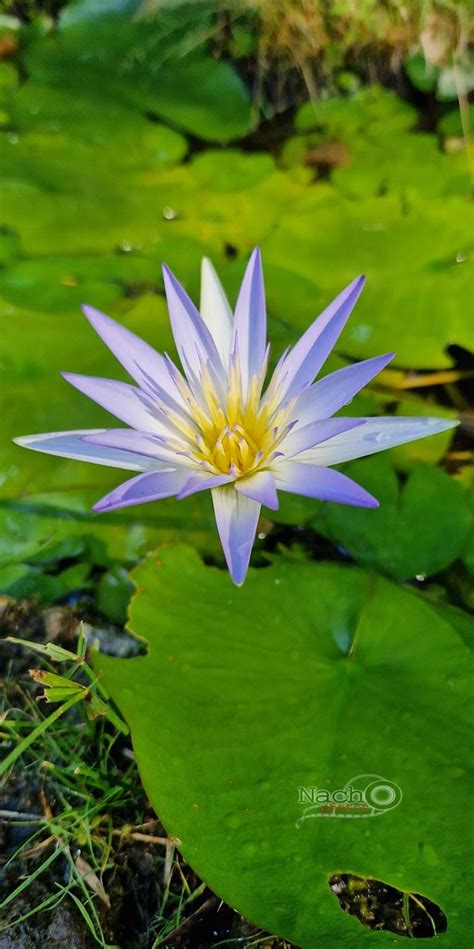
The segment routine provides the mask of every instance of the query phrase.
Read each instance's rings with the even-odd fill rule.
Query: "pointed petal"
[[[284,491],[317,499],[364,507],[378,507],[379,503],[372,495],[350,478],[337,471],[320,466],[296,461],[287,461],[276,466],[274,471],[277,488]]]
[[[186,470],[172,470],[152,471],[141,474],[123,483],[102,498],[94,505],[93,510],[99,512],[103,512],[158,500],[177,495],[180,490],[187,475]]]
[[[276,491],[275,480],[272,472],[265,470],[255,472],[255,473],[249,477],[240,479],[235,482],[235,489],[240,493],[264,505],[272,510],[278,510],[278,499]]]
[[[309,451],[299,460],[310,461],[316,464],[329,465],[338,464],[353,459],[366,456],[407,442],[445,431],[457,425],[456,421],[437,418],[397,417],[369,417],[364,420],[366,424],[350,432],[338,435],[326,443],[321,443]]]
[[[117,418],[129,425],[144,431],[162,433],[167,430],[157,419],[156,404],[147,393],[132,385],[114,380],[63,372],[63,378],[82,393],[100,405]]]
[[[290,398],[298,394],[303,388],[311,383],[328,357],[345,325],[364,286],[365,278],[360,276],[345,288],[314,322],[290,351],[280,370],[285,377],[285,398]]]
[[[231,347],[233,318],[232,312],[226,296],[215,270],[208,258],[203,258],[201,268],[201,282],[200,313],[212,336],[224,366],[228,365]]]
[[[163,441],[145,432],[140,432],[133,429],[111,429],[84,436],[84,442],[91,445],[97,445],[125,451],[144,456],[151,460],[174,466],[182,464],[185,460],[176,456],[176,452],[166,447]]]
[[[20,437],[13,440],[16,445],[44,453],[106,466],[142,471],[156,466],[153,460],[127,450],[121,450],[99,445],[88,444],[84,441],[84,437],[103,433],[104,430],[93,429],[66,432],[48,433]]]
[[[296,404],[294,414],[299,418],[299,424],[303,424],[332,416],[341,408],[351,402],[354,396],[378,374],[385,368],[395,354],[389,353],[347,366],[322,378],[303,392]]]
[[[241,372],[243,392],[247,393],[249,382],[253,376],[259,376],[266,351],[266,314],[265,295],[260,251],[257,247],[253,252],[248,263],[241,287],[236,307],[234,321],[232,350],[237,353]]]
[[[181,500],[191,495],[204,490],[215,488],[228,484],[233,481],[233,477],[229,475],[212,475],[210,472],[203,469],[202,471],[198,470],[194,470],[188,477],[183,487],[178,495],[178,500]]]
[[[200,366],[209,360],[215,368],[221,367],[221,362],[213,339],[203,319],[186,292],[176,279],[165,263],[163,265],[163,276],[172,330],[177,349],[185,370],[188,366],[194,374],[199,375]]]
[[[217,526],[228,568],[234,583],[239,586],[243,583],[247,572],[251,552],[256,532],[261,505],[254,501],[235,491],[233,487],[222,487],[213,489],[212,495]]]
[[[169,392],[172,396],[180,401],[179,393],[170,378],[163,356],[136,335],[109,317],[89,305],[85,305],[81,308],[94,329],[114,355],[136,382],[148,391],[154,392],[154,387],[157,383]]]
[[[336,418],[324,419],[310,423],[300,428],[293,428],[278,446],[286,457],[295,455],[313,447],[319,443],[327,441],[340,433],[346,432],[365,424],[364,420],[353,418],[338,417]]]

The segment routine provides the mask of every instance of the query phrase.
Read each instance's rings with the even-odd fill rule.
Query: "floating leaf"
[[[409,367],[433,368],[451,365],[445,350],[453,341],[469,349],[472,345],[471,319],[464,301],[469,298],[472,276],[472,241],[464,199],[453,196],[441,202],[414,200],[404,205],[394,195],[350,202],[327,185],[308,188],[304,198],[295,202],[261,246],[267,267],[282,268],[287,278],[280,283],[280,295],[273,312],[293,329],[294,337],[332,299],[328,284],[343,287],[359,273],[367,274],[367,286],[338,344],[339,353],[359,358],[392,349],[396,351],[396,364]],[[300,277],[313,283],[314,289],[296,310],[292,310],[293,289]]]
[[[248,93],[230,64],[206,55],[214,6],[205,3],[195,6],[182,3],[163,7],[158,15],[144,15],[136,3],[121,8],[105,9],[98,15],[83,7],[83,17],[62,17],[57,31],[30,44],[24,54],[25,67],[41,83],[72,91],[81,89],[81,96],[90,95],[104,111],[115,101],[144,113],[152,113],[201,138],[211,141],[221,141],[239,137],[247,132],[251,123],[251,111]]]
[[[328,137],[341,137],[348,140],[361,133],[365,135],[373,129],[384,128],[387,135],[413,128],[417,120],[417,112],[415,108],[388,90],[375,84],[356,91],[354,95],[345,97],[341,96],[333,97],[324,100],[308,102],[301,106],[295,118],[295,129],[299,132],[307,132],[318,128]]]
[[[134,588],[126,570],[117,564],[111,570],[104,573],[100,579],[97,589],[97,607],[105,616],[113,622],[119,624],[125,624],[127,617],[127,611],[130,598]]]
[[[464,887],[466,868],[466,814],[469,804],[466,752],[471,726],[467,687],[470,654],[454,627],[418,596],[361,570],[334,565],[276,562],[272,567],[250,571],[245,586],[235,591],[225,573],[204,566],[192,549],[168,547],[149,557],[133,576],[140,590],[133,601],[131,627],[149,642],[149,655],[127,661],[96,654],[95,668],[130,725],[135,752],[145,789],[169,835],[180,838],[183,856],[216,893],[257,924],[308,949],[374,945],[383,938],[341,910],[328,882],[333,873],[349,873],[382,881],[404,891],[418,893],[438,904],[446,915],[449,929],[438,938],[441,948],[467,946],[470,927]],[[375,781],[395,793],[390,810],[360,819],[339,819],[314,806],[310,815],[298,801],[298,788],[333,790]]]
[[[417,464],[412,468],[405,484],[400,486],[388,456],[384,454],[371,459],[352,462],[344,470],[378,498],[381,507],[371,512],[333,504],[320,505],[320,509],[313,522],[316,529],[338,545],[344,547],[359,563],[378,568],[383,572],[400,580],[437,573],[455,560],[462,552],[468,536],[471,519],[469,508],[462,487],[441,470],[422,463]]]

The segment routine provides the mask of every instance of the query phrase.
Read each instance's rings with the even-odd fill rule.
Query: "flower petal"
[[[365,278],[360,276],[345,288],[327,308],[318,317],[289,352],[280,369],[280,373],[285,377],[284,386],[285,398],[290,398],[301,392],[303,388],[311,383],[329,355],[345,325],[364,286]]]
[[[228,366],[232,337],[233,315],[225,293],[213,266],[208,258],[203,258],[201,268],[201,282],[200,313],[212,336],[224,366]]]
[[[144,431],[163,433],[166,429],[157,417],[156,404],[147,393],[138,388],[128,384],[114,380],[63,372],[63,378],[82,393],[100,405],[117,418],[129,425]]]
[[[326,443],[321,443],[304,454],[302,460],[324,465],[332,465],[372,454],[413,440],[440,433],[457,425],[456,421],[437,418],[397,417],[368,417],[363,420],[366,424],[351,432],[338,435]]]
[[[89,305],[84,305],[82,309],[89,322],[107,346],[135,381],[146,390],[154,393],[157,383],[174,398],[180,401],[180,395],[168,373],[164,357],[139,337],[109,317]]]
[[[17,445],[48,454],[107,466],[139,471],[145,470],[156,465],[152,460],[128,450],[123,450],[86,443],[83,437],[101,434],[105,430],[95,429],[48,433],[20,437],[13,440]]]
[[[152,471],[141,474],[123,483],[102,498],[94,505],[93,510],[99,512],[103,512],[158,500],[177,495],[180,490],[187,476],[187,471],[179,469]]]
[[[272,472],[265,470],[256,472],[248,477],[238,479],[235,483],[235,489],[240,493],[264,505],[272,510],[278,510],[279,505],[276,491],[275,480]]]
[[[172,330],[177,349],[185,371],[188,367],[195,375],[199,375],[199,368],[209,360],[216,369],[223,367],[215,344],[210,332],[203,319],[188,295],[169,269],[166,264],[163,264],[163,276]]]
[[[176,458],[176,451],[169,449],[163,441],[146,432],[141,432],[134,429],[109,429],[90,435],[84,435],[84,442],[88,444],[97,445],[125,451],[144,456],[155,461],[174,466],[182,463],[180,458]]]
[[[373,496],[354,481],[340,472],[321,466],[295,461],[288,461],[275,466],[274,471],[277,488],[284,491],[317,499],[364,507],[378,507],[379,503]]]
[[[233,477],[229,475],[212,475],[211,472],[204,470],[194,470],[188,477],[183,487],[178,495],[178,500],[181,500],[191,495],[201,491],[218,487],[229,483],[233,481]]]
[[[239,587],[244,581],[247,571],[258,522],[261,504],[235,491],[233,487],[221,487],[213,489],[212,494],[216,521],[227,565],[233,580]]]
[[[266,351],[266,313],[265,296],[261,258],[259,248],[255,248],[248,263],[242,283],[235,311],[233,334],[232,351],[236,353],[240,366],[243,394],[247,393],[250,380],[255,376],[259,378]]]
[[[341,433],[349,431],[364,424],[364,420],[353,418],[338,417],[336,418],[324,419],[310,423],[300,428],[294,427],[278,446],[286,457],[295,455],[313,447],[319,443],[328,440]]]
[[[298,416],[299,425],[329,417],[336,413],[342,407],[350,403],[355,395],[378,374],[382,371],[395,354],[389,353],[346,366],[320,379],[303,392],[296,403],[294,414]]]

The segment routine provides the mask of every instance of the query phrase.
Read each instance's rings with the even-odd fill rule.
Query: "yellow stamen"
[[[243,398],[238,364],[234,360],[229,371],[229,381],[226,402],[222,405],[209,373],[204,367],[201,376],[202,398],[198,401],[188,389],[187,400],[195,425],[199,428],[199,434],[194,433],[192,455],[198,463],[217,473],[234,474],[238,477],[249,474],[264,466],[284,436],[289,414],[288,408],[280,409],[275,399],[261,399],[263,378],[251,380],[247,396]]]

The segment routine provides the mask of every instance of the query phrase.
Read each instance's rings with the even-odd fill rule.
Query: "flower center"
[[[208,449],[211,462],[216,469],[224,473],[244,474],[253,468],[263,456],[263,451],[249,433],[240,424],[236,424],[231,428],[226,424],[212,445],[212,438],[208,445]]]
[[[186,453],[198,464],[216,473],[240,477],[251,473],[272,459],[278,446],[288,429],[289,406],[279,409],[275,400],[261,400],[263,379],[253,379],[245,400],[242,396],[238,373],[231,371],[226,396],[220,399],[211,379],[203,368],[201,383],[201,394],[203,398],[198,400],[189,388],[183,384],[183,394],[194,422],[194,429],[182,424],[176,419],[176,423],[192,447]]]
[[[269,423],[270,407],[252,404],[233,406],[229,403],[223,408],[215,403],[210,417],[198,419],[200,432],[194,437],[197,448],[196,459],[218,473],[234,475],[240,477],[256,469],[269,458],[278,440],[279,430]]]

